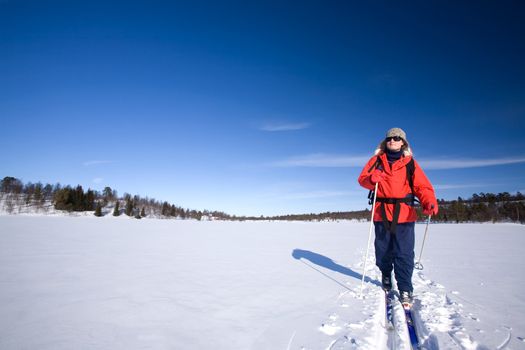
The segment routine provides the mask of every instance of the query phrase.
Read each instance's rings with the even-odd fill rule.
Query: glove
[[[384,180],[385,176],[385,173],[380,169],[375,169],[370,178],[371,183],[375,185],[375,184],[380,182]]]
[[[432,202],[434,203],[427,203],[423,205],[423,214],[428,215],[436,215],[438,212],[438,206],[436,202]]]

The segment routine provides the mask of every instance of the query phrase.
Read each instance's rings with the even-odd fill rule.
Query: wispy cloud
[[[347,155],[334,155],[317,153],[314,154],[292,157],[270,163],[269,166],[280,167],[363,167],[370,158],[370,155],[361,156]],[[501,158],[476,159],[472,158],[458,158],[436,159],[427,160],[423,158],[416,158],[418,162],[424,170],[439,170],[484,167],[524,163],[525,163],[525,157],[505,157]]]
[[[89,160],[91,161],[86,161],[82,164],[86,167],[93,166],[97,165],[108,164],[112,163],[112,161],[104,160]]]
[[[433,187],[437,190],[451,190],[455,189],[472,188],[481,188],[489,186],[495,186],[495,184],[492,184],[473,183],[469,184],[435,184]]]
[[[98,178],[94,178],[92,181],[93,183],[98,184],[102,183],[104,179],[99,177]]]
[[[324,191],[319,191],[301,192],[295,193],[291,193],[280,195],[280,199],[316,199],[323,198],[342,197],[356,195],[356,192],[348,191]]]
[[[525,163],[525,157],[505,157],[503,158],[473,159],[471,158],[445,159],[429,160],[418,160],[423,169],[441,170],[448,169],[452,169],[471,168],[504,165],[523,163]]]
[[[262,126],[259,129],[263,131],[273,132],[292,131],[301,130],[309,128],[312,124],[308,122],[290,123],[282,122],[278,122],[276,123],[269,123]]]
[[[293,157],[283,160],[274,162],[269,165],[279,167],[363,167],[370,158],[369,156],[355,156],[335,155],[319,154],[313,154],[302,156]]]

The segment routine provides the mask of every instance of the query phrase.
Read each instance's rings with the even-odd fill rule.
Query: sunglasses
[[[398,142],[404,140],[399,136],[395,136],[391,137],[388,137],[384,140],[387,142],[389,142],[393,140],[394,141]]]

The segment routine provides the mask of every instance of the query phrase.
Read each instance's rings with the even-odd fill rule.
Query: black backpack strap
[[[415,165],[414,160],[412,157],[409,162],[406,164],[407,180],[409,183],[412,192],[414,195],[414,190],[413,186],[414,186],[413,182],[413,178],[415,170]]]
[[[378,156],[377,155],[375,163],[369,168],[368,173],[370,173],[381,166],[382,163],[380,157]],[[367,204],[371,205],[373,204],[374,192],[373,190],[370,190],[368,195],[369,203]]]
[[[419,200],[416,197],[414,189],[414,179],[413,179],[415,171],[415,163],[413,158],[411,158],[409,162],[406,165],[406,177],[410,187],[413,199],[413,201],[412,205],[414,205],[417,201],[419,204]]]
[[[376,160],[374,164],[369,168],[368,173],[370,173],[375,170],[375,169],[380,167],[382,163],[380,157],[378,156],[376,156]]]

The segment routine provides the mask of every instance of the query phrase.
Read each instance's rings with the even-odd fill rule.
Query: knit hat
[[[403,154],[406,156],[412,156],[412,151],[406,137],[406,133],[400,128],[392,128],[387,131],[386,136],[387,137],[392,137],[397,136],[401,137],[404,141],[404,144],[402,148],[403,150]],[[377,155],[385,152],[386,146],[386,141],[384,138],[380,143],[373,154]]]
[[[392,137],[397,136],[401,137],[404,141],[408,143],[408,141],[406,137],[406,133],[400,128],[391,128],[391,129],[387,131],[386,137]]]

